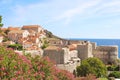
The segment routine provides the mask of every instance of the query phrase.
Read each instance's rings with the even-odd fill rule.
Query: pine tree
[[[0,31],[1,33],[1,29],[3,25],[2,22],[2,16],[0,16]]]

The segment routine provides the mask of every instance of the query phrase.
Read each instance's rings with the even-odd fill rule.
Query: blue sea
[[[120,39],[86,39],[74,38],[69,39],[72,40],[84,40],[92,42],[96,42],[98,46],[103,45],[118,45],[118,55],[120,59]]]

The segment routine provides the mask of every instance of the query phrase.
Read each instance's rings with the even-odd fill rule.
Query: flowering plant
[[[22,55],[18,53],[15,53],[12,49],[8,48],[3,48],[5,47],[0,46],[0,80],[21,80],[19,79],[24,80],[74,80],[74,78],[73,74],[63,70],[58,69],[54,64],[55,63],[51,62],[49,58],[48,57],[44,57],[42,58],[39,56],[31,57],[31,55]]]

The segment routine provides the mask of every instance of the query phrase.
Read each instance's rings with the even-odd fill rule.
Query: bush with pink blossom
[[[30,56],[32,55],[22,55],[18,53],[15,53],[12,49],[8,48],[7,48],[0,46],[0,80],[75,80],[73,74],[68,72],[68,71],[61,70],[56,67],[53,62],[52,63],[48,57],[44,57],[42,58],[38,56],[32,57]]]

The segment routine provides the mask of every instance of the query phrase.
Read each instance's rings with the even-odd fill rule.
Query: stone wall
[[[64,64],[64,50],[44,50],[43,56],[48,56],[51,60],[57,64]]]
[[[63,64],[57,64],[56,67],[60,68],[58,69],[66,70],[72,73],[73,73],[74,69],[76,72],[76,67],[80,65],[80,62],[73,62],[75,63]]]
[[[77,47],[78,53],[78,57],[82,60],[87,59],[85,58],[93,57],[92,50],[92,44],[88,42],[84,42],[86,43],[78,44]]]
[[[22,28],[22,30],[29,30],[27,31],[32,30],[38,33],[41,31],[43,31],[43,28],[41,26],[37,25],[24,25]]]
[[[117,58],[118,60],[118,46],[97,46],[95,50],[93,51],[94,57],[96,57],[100,59],[106,64],[110,63],[114,63]]]
[[[42,57],[43,55],[43,50],[41,49],[39,50],[27,50],[23,53],[27,54],[31,54],[32,58],[33,57],[37,55]]]
[[[70,62],[72,58],[78,58],[78,51],[76,50],[69,51],[69,49],[67,48],[63,48],[59,50],[51,49],[45,49],[44,52],[43,56],[47,56],[53,61],[57,64],[62,64],[69,63]]]
[[[69,54],[71,58],[74,57],[78,57],[78,51],[77,50],[73,50],[69,52]]]
[[[97,43],[95,42],[91,42],[92,46],[92,50],[95,50],[97,46]]]

